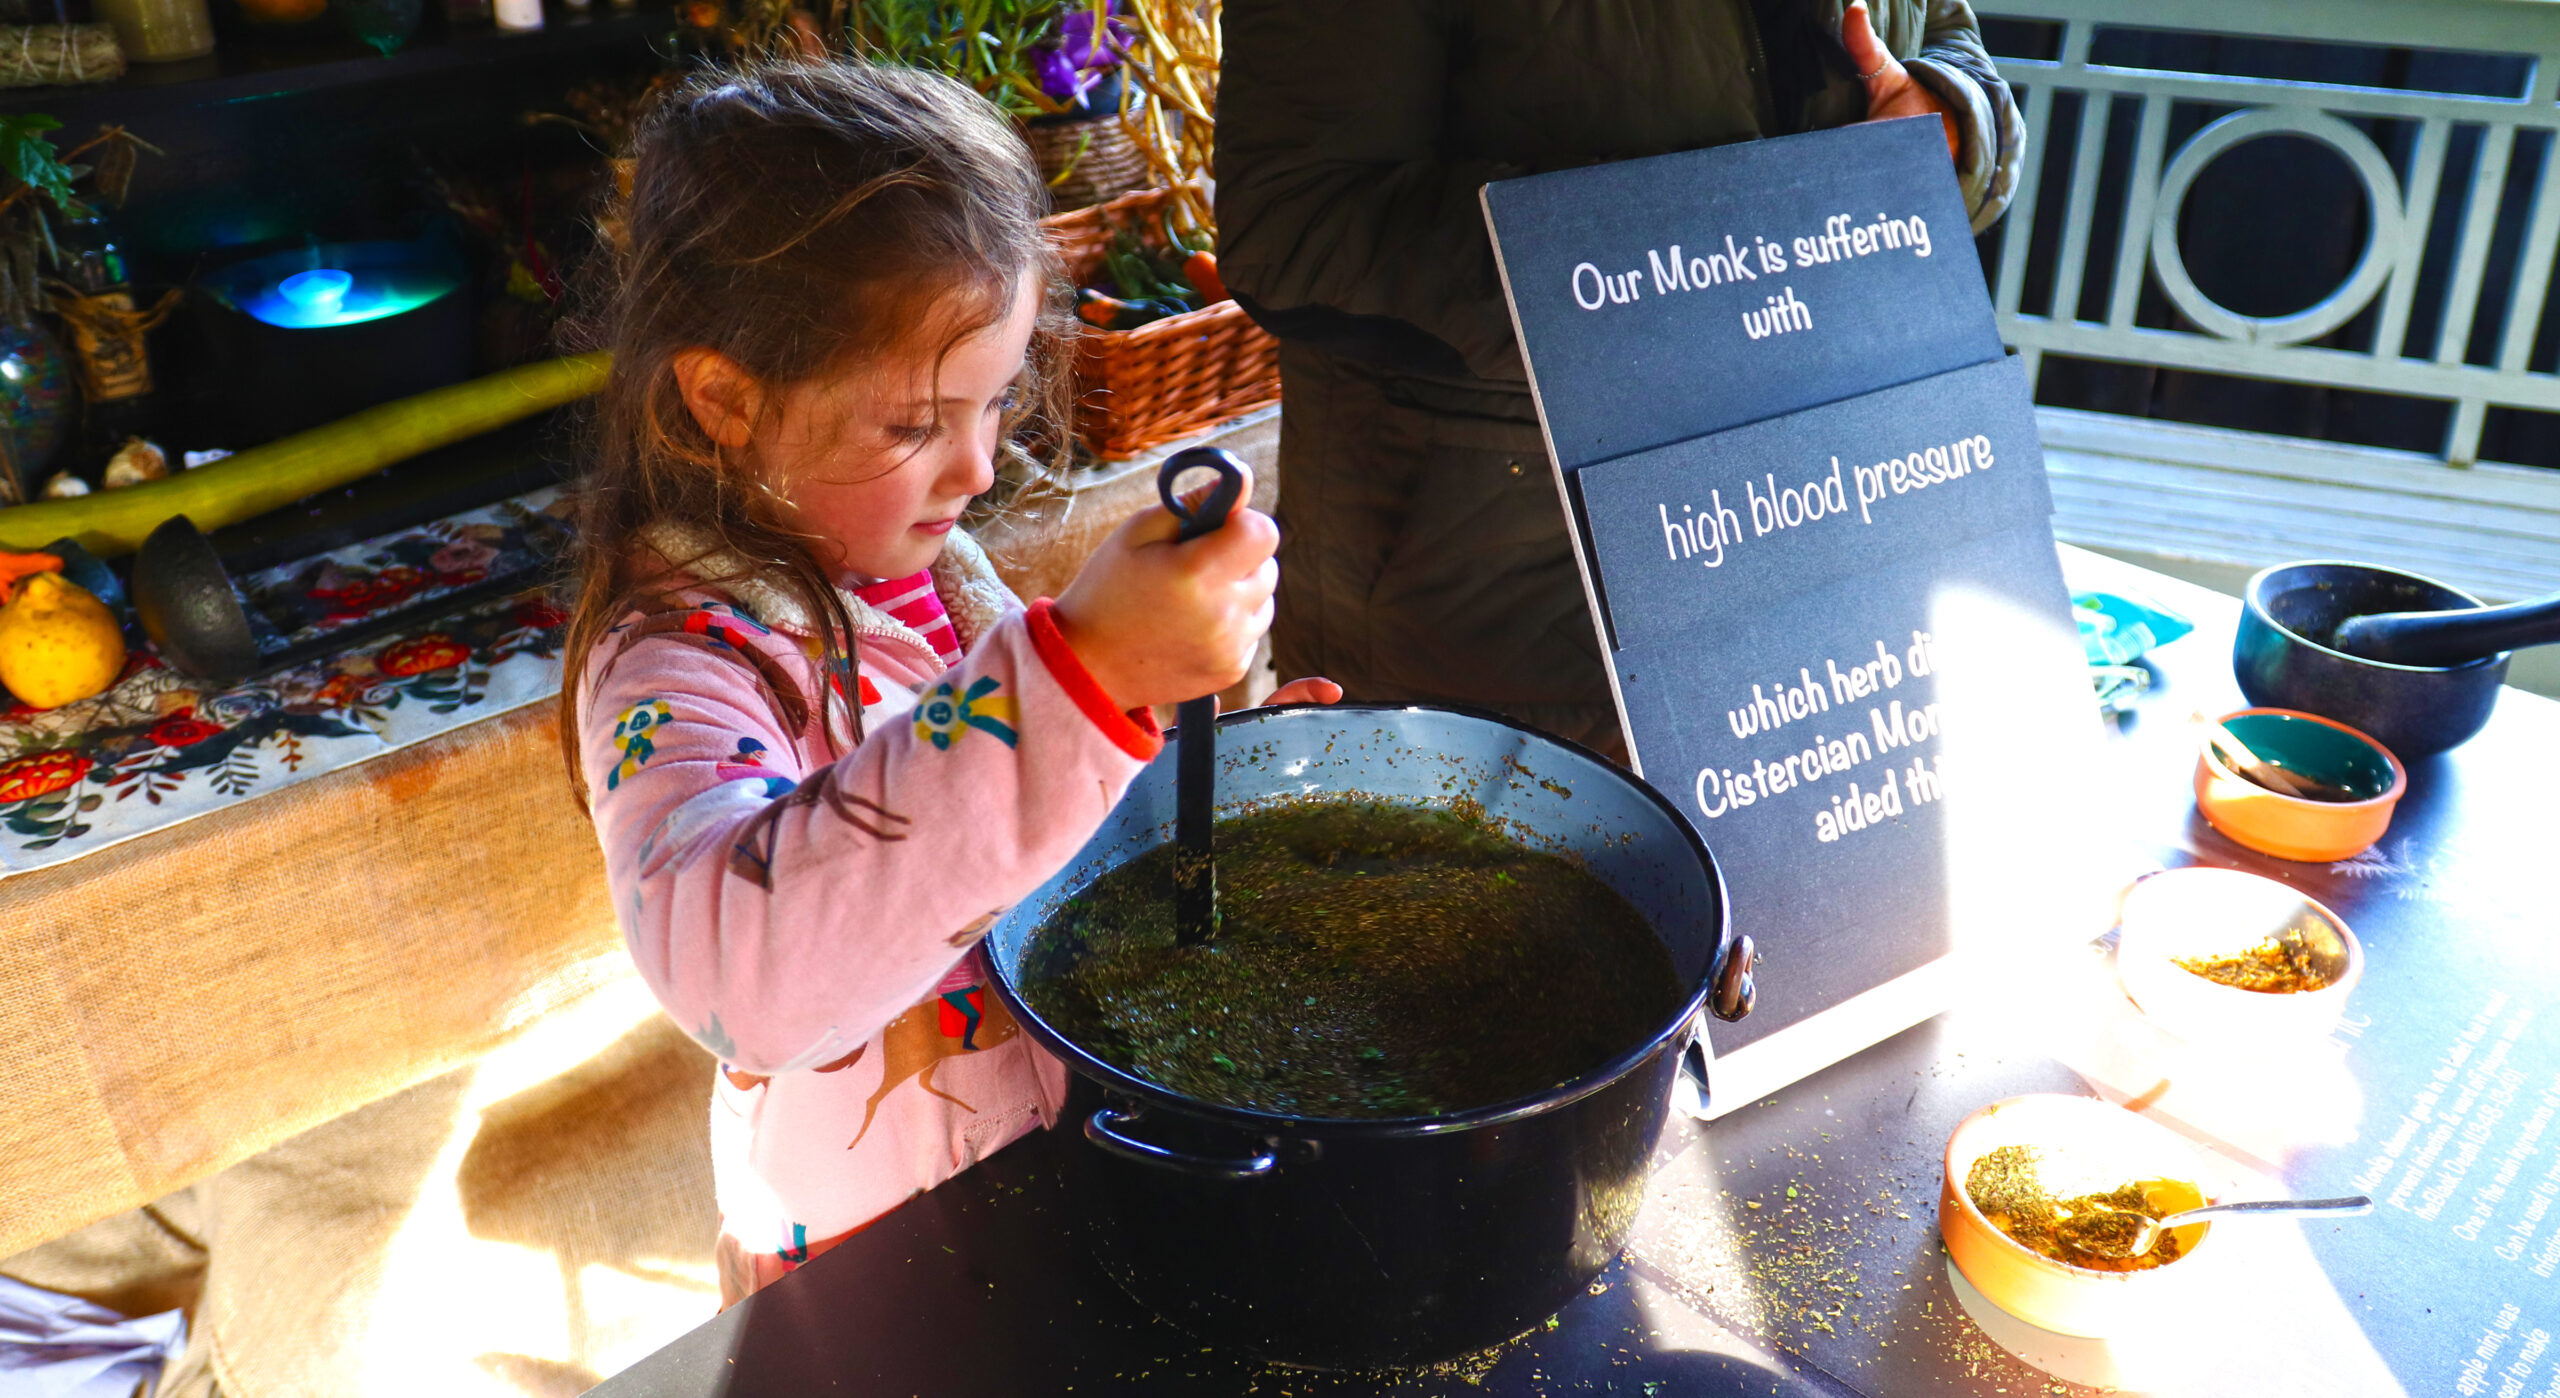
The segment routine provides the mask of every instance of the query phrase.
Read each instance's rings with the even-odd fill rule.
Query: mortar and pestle
[[[2405,761],[2449,750],[2477,734],[2492,714],[2512,649],[2560,642],[2560,596],[2496,607],[2453,587],[2411,573],[2349,562],[2311,561],[2267,567],[2248,581],[2234,649],[2234,669],[2241,689],[2253,705],[2300,710],[2337,720],[2373,737]]]

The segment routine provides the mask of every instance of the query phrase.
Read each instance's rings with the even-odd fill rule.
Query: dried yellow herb
[[[2335,926],[2308,906],[2298,906],[2276,927],[2251,944],[2234,950],[2227,941],[2220,945],[2188,943],[2189,955],[2170,956],[2171,962],[2190,973],[2225,986],[2258,993],[2285,994],[2317,991],[2335,983],[2347,968],[2346,948]]]
[[[2116,1273],[2164,1266],[2182,1256],[2183,1246],[2175,1233],[2163,1233],[2146,1254],[2125,1256],[2140,1228],[2139,1218],[2160,1219],[2166,1213],[2149,1201],[2149,1182],[2133,1180],[2105,1191],[2058,1195],[2045,1183],[2042,1154],[2032,1145],[2005,1145],[1979,1156],[1968,1172],[1965,1187],[1971,1202],[1994,1226],[2032,1252],[2071,1266]]]

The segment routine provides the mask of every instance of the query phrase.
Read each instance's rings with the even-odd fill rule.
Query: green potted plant
[[[1117,77],[1131,33],[1117,16],[1118,0],[841,0],[834,15],[844,48],[867,58],[941,71],[965,82],[1021,119],[1089,115],[1116,110]]]
[[[822,13],[781,0],[682,0],[677,15],[699,43],[728,57],[775,52],[818,56],[829,51],[940,72],[966,83],[1020,121],[1063,210],[1098,202],[1148,182],[1148,163],[1132,141],[1124,115],[1141,93],[1124,90],[1122,75],[1135,36],[1122,11],[1136,0],[831,0]]]
[[[840,8],[840,42],[849,51],[871,59],[940,71],[967,83],[1018,118],[1063,211],[1096,203],[1146,183],[1147,167],[1121,120],[1125,107],[1122,72],[1134,34],[1120,15],[1121,0],[851,0]]]

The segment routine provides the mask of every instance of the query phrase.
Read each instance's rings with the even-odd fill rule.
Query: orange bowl
[[[2327,863],[2350,858],[2372,846],[2386,830],[2406,785],[2405,768],[2382,744],[2358,730],[2321,716],[2290,710],[2254,707],[2224,717],[2223,725],[2260,757],[2360,794],[2361,799],[2341,803],[2287,796],[2250,781],[2227,766],[2208,742],[2200,753],[2194,780],[2198,809],[2214,828],[2240,845],[2286,860]]]
[[[1977,1159],[2004,1145],[2031,1145],[2059,1156],[2101,1162],[2122,1178],[2145,1180],[2151,1204],[2171,1213],[2212,1202],[2202,1182],[2206,1164],[2191,1144],[2157,1123],[2097,1099],[2055,1094],[2036,1094],[1998,1101],[1970,1115],[1952,1133],[1946,1149],[1939,1217],[1942,1238],[1956,1267],[1988,1301],[2035,1326],[2070,1336],[2109,1338],[2176,1324],[2191,1295],[2213,1225],[2189,1224],[2172,1231],[2185,1250],[2175,1261],[2142,1271],[2112,1272],[2071,1266],[2018,1243],[1986,1218],[1966,1194],[1965,1183]]]

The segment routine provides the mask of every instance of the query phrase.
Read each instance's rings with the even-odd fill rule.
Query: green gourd
[[[31,550],[66,536],[102,558],[133,552],[162,521],[184,514],[207,532],[243,521],[316,493],[340,487],[392,464],[502,427],[524,417],[590,396],[602,388],[610,371],[610,354],[599,352],[524,365],[381,405],[157,481],[114,491],[0,509],[0,550]]]

